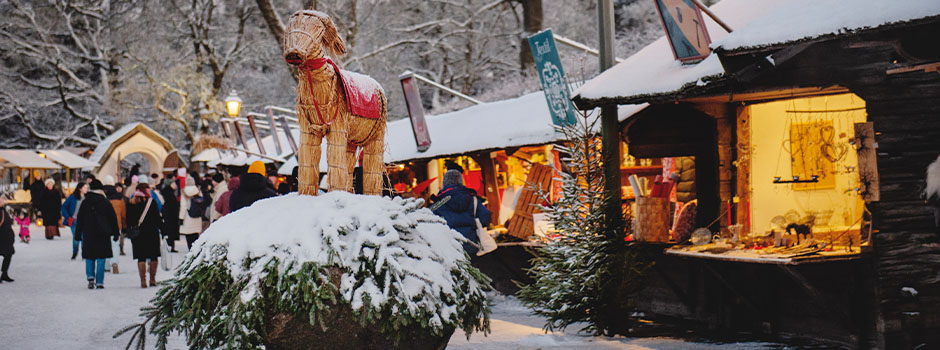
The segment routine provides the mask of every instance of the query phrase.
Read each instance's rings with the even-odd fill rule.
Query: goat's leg
[[[373,138],[364,145],[363,152],[363,194],[370,195],[381,195],[383,187],[384,167],[384,159],[383,155],[384,151],[385,129],[384,124],[377,124],[378,130]]]

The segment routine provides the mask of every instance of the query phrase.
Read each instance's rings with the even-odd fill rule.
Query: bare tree
[[[0,48],[5,64],[0,69],[4,82],[0,88],[5,103],[0,108],[0,115],[7,117],[15,116],[19,127],[33,138],[32,144],[52,144],[77,143],[92,146],[114,129],[110,114],[115,89],[120,89],[122,51],[112,45],[111,36],[135,17],[136,0],[60,0],[36,3],[11,0],[0,4],[0,12],[5,14],[5,21],[0,27]]]

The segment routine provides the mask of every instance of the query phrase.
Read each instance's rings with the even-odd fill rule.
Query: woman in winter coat
[[[479,199],[475,190],[465,187],[462,173],[457,170],[448,170],[444,175],[442,181],[443,187],[436,197],[441,201],[446,201],[434,211],[435,214],[444,218],[449,227],[457,231],[471,242],[462,244],[464,249],[471,257],[475,257],[480,243],[477,236],[475,219],[479,219],[483,228],[491,223],[491,213],[482,203]],[[476,203],[476,216],[474,216],[474,199]]]
[[[8,272],[12,256],[16,252],[13,246],[14,242],[14,233],[12,227],[13,219],[8,212],[6,205],[6,200],[4,196],[0,195],[0,254],[3,258],[2,266],[0,264],[0,282],[13,282],[14,280],[9,277]]]
[[[93,180],[90,185],[90,191],[85,194],[79,213],[79,218],[76,230],[77,239],[82,241],[82,255],[86,263],[86,274],[89,289],[97,288],[104,289],[103,282],[106,259],[113,257],[111,241],[117,241],[119,237],[117,219],[110,202],[104,195],[103,186],[99,180]]]
[[[247,173],[241,176],[240,182],[238,188],[234,191],[230,197],[229,204],[230,210],[233,212],[245,207],[251,206],[255,202],[262,199],[273,197],[277,195],[269,181],[265,175],[265,167],[263,163],[259,161],[255,161],[250,166]]]
[[[126,226],[139,226],[139,233],[137,237],[132,239],[133,258],[137,260],[141,288],[147,288],[148,284],[146,277],[147,268],[149,263],[149,287],[156,286],[155,276],[157,271],[158,258],[160,254],[160,236],[159,231],[164,223],[151,192],[148,184],[141,183],[137,185],[137,191],[129,202]],[[141,222],[141,215],[144,216]]]
[[[175,243],[180,237],[180,224],[179,220],[180,210],[180,203],[178,197],[178,184],[171,176],[166,179],[167,183],[162,186],[161,192],[164,202],[161,212],[163,220],[163,225],[161,231],[166,240],[170,252],[178,252],[175,248]]]
[[[191,250],[193,242],[197,240],[203,228],[202,223],[203,219],[202,217],[205,209],[204,200],[198,187],[192,184],[185,186],[180,204],[180,208],[179,217],[181,221],[180,234],[185,236],[188,249]],[[193,216],[194,213],[199,215]]]
[[[51,240],[56,236],[61,236],[59,229],[61,214],[62,201],[64,197],[60,191],[54,188],[56,182],[50,178],[44,182],[46,190],[42,192],[40,200],[40,209],[42,213],[43,223],[45,227],[45,235],[46,239]]]
[[[240,177],[233,177],[227,181],[227,189],[218,199],[214,204],[215,211],[218,213],[218,217],[220,218],[230,213],[230,199],[233,192],[239,187],[240,183]]]
[[[72,260],[76,259],[79,250],[80,242],[77,238],[76,233],[76,228],[78,217],[78,213],[83,199],[83,195],[88,192],[88,184],[84,182],[79,182],[71,195],[67,197],[61,209],[61,213],[64,224],[70,228],[73,237],[72,244]]]

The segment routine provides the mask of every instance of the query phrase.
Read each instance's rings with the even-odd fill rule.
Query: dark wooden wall
[[[874,86],[860,86],[851,88],[866,101],[869,120],[873,122],[876,133],[878,166],[881,184],[881,200],[871,204],[874,228],[879,231],[874,236],[874,249],[876,257],[877,285],[880,302],[880,321],[878,326],[883,333],[885,348],[908,349],[921,344],[928,344],[928,348],[940,348],[940,249],[938,228],[934,227],[932,210],[919,197],[927,165],[940,155],[940,74],[917,72],[893,75],[885,78],[884,83]],[[902,290],[906,286],[918,291],[916,296]]]

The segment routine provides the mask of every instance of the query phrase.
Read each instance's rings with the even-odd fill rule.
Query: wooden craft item
[[[541,193],[546,194],[550,186],[552,175],[552,168],[548,166],[539,164],[533,164],[530,169],[526,179],[526,186],[523,187],[514,212],[507,225],[508,234],[519,239],[528,240],[534,235],[534,221],[532,215],[539,211],[536,205],[542,201]]]

